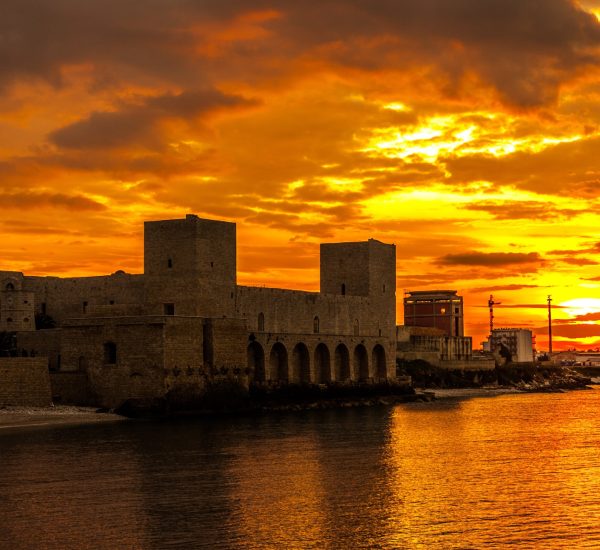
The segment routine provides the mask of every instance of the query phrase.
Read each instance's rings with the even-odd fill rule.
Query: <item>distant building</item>
[[[510,362],[519,363],[534,362],[534,341],[532,331],[520,328],[499,328],[493,330],[488,342],[484,344],[484,349],[493,352],[499,365]]]
[[[464,337],[463,297],[457,295],[457,290],[434,290],[432,291],[411,291],[406,294],[404,300],[404,326],[440,328],[446,336],[455,337]]]

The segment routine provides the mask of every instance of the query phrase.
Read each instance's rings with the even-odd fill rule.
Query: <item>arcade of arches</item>
[[[283,342],[276,342],[270,346],[264,346],[256,340],[247,345],[247,360],[252,380],[257,383],[276,382],[303,384],[326,384],[332,382],[341,382],[375,380],[387,379],[386,354],[384,347],[377,343],[369,352],[363,343],[349,347],[341,342],[331,351],[327,344],[320,342],[311,353],[308,346],[301,341],[290,347],[291,354]]]

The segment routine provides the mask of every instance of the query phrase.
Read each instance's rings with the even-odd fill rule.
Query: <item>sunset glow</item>
[[[402,323],[403,290],[456,289],[465,297],[465,329],[476,349],[488,333],[487,303],[490,293],[503,304],[496,311],[496,324],[534,329],[539,349],[547,348],[546,295],[554,297],[555,349],[600,347],[600,4],[591,0],[548,0],[545,11],[523,1],[486,2],[446,1],[389,3],[327,0],[316,4],[292,2],[207,2],[161,1],[148,3],[40,1],[25,7],[18,0],[7,0],[0,23],[0,268],[35,275],[86,275],[142,271],[142,221],[179,217],[189,214],[238,222],[238,283],[317,290],[320,242],[373,239],[397,244],[398,323]]]

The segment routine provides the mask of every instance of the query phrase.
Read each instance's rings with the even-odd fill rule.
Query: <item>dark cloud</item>
[[[505,285],[499,285],[489,286],[470,288],[468,293],[483,292],[512,291],[513,291],[531,288],[540,288],[539,285],[531,284],[509,284]]]
[[[553,326],[552,332],[554,336],[570,338],[586,338],[600,336],[600,324],[576,324],[572,324]],[[547,333],[548,329],[547,327],[540,327],[533,330],[537,333]]]
[[[539,304],[498,304],[493,307],[505,308],[528,309],[547,309],[547,304],[537,303]],[[567,306],[556,305],[552,304],[552,309],[563,309],[567,307]]]
[[[480,266],[497,267],[522,264],[542,263],[542,259],[539,254],[535,252],[527,253],[512,253],[494,252],[490,253],[476,252],[469,252],[458,254],[449,254],[438,259],[438,263],[445,265]]]
[[[518,219],[556,220],[558,218],[570,218],[590,211],[588,210],[579,210],[568,208],[562,208],[540,201],[484,201],[466,205],[462,208],[473,211],[481,211],[489,214],[495,219],[503,220]]]
[[[0,21],[0,81],[37,76],[59,85],[64,66],[91,63],[97,68],[99,83],[116,75],[157,79],[195,86],[209,83],[217,74],[268,78],[299,66],[317,65],[319,61],[366,71],[431,67],[443,75],[440,85],[449,96],[459,94],[466,75],[476,73],[485,84],[495,87],[503,101],[526,108],[554,101],[560,84],[598,62],[594,49],[600,44],[599,25],[595,17],[568,0],[452,0],[394,0],[326,0],[316,3],[301,3],[288,0],[241,2],[174,0],[152,0],[141,3],[112,0],[5,0]]]
[[[6,208],[16,208],[23,209],[41,207],[47,207],[58,208],[75,211],[100,211],[106,208],[104,205],[82,195],[67,195],[60,193],[30,192],[24,192],[8,193],[0,192],[0,204]]]
[[[544,195],[550,194],[588,199],[600,196],[600,156],[596,155],[600,147],[600,137],[593,136],[566,143],[560,143],[536,152],[524,150],[500,157],[484,154],[467,155],[445,159],[446,166],[451,175],[447,181],[453,183],[466,184],[472,181],[489,181],[501,186],[513,186]]]
[[[119,110],[111,112],[94,112],[86,118],[54,131],[49,136],[50,141],[61,148],[72,149],[100,149],[118,147],[137,146],[142,142],[155,141],[159,137],[154,137],[157,123],[164,119],[192,120],[201,115],[220,109],[251,105],[256,103],[237,96],[227,95],[215,90],[204,90],[202,91],[190,91],[175,95],[169,94],[148,98],[136,104],[123,104]]]

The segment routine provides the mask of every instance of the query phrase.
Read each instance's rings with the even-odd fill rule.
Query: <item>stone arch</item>
[[[372,354],[372,361],[374,376],[379,379],[387,379],[387,375],[386,356],[384,348],[380,344],[376,344],[373,349]]]
[[[5,290],[8,291],[14,291],[15,289],[15,287],[13,283],[12,282],[8,282],[5,287]]]
[[[269,358],[270,372],[270,380],[277,380],[287,382],[289,378],[288,365],[288,354],[284,345],[280,342],[276,342],[271,349]]]
[[[355,347],[354,354],[354,375],[357,380],[365,380],[369,378],[369,372],[368,355],[366,349],[363,344],[359,344]]]
[[[310,366],[310,357],[307,346],[301,342],[294,347],[292,354],[292,376],[291,381],[295,383],[311,383]]]
[[[324,384],[331,381],[331,376],[330,353],[328,347],[323,343],[319,343],[315,350],[314,358],[315,372],[315,381],[319,384]]]
[[[257,325],[258,329],[257,327],[258,332],[264,332],[265,328],[265,317],[263,312],[258,313]]]
[[[251,373],[251,379],[255,382],[264,382],[266,377],[265,374],[265,357],[263,347],[257,342],[255,341],[250,343],[247,349],[247,365]]]
[[[334,354],[334,379],[337,381],[347,381],[351,379],[350,361],[348,348],[344,344],[340,343],[336,348]]]

